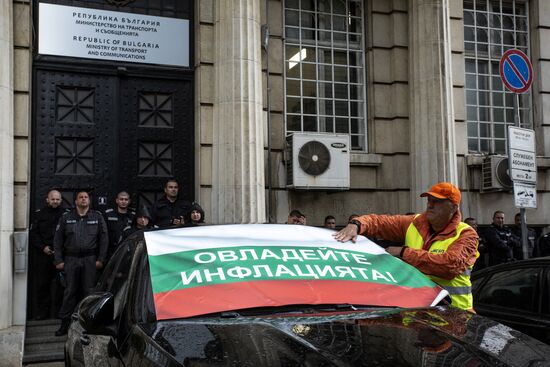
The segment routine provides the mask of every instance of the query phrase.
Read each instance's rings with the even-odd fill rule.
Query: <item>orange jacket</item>
[[[438,233],[434,233],[424,213],[417,216],[411,215],[365,215],[355,219],[361,223],[361,233],[378,238],[404,243],[408,227],[412,222],[424,240],[423,248],[418,250],[409,248],[404,249],[402,259],[415,267],[425,274],[432,275],[449,280],[459,275],[475,263],[478,243],[478,236],[474,228],[465,228],[458,239],[449,247],[445,253],[439,254],[429,253],[429,248],[434,241],[447,239],[455,235],[457,227],[461,220],[461,215],[458,210],[445,228]]]

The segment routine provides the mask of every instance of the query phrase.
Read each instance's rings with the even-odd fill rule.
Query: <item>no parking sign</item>
[[[515,93],[519,93],[519,94],[527,92],[531,85],[533,80],[533,72],[531,63],[529,59],[522,51],[515,49],[511,49],[504,53],[500,61],[499,67],[500,75],[507,89]]]

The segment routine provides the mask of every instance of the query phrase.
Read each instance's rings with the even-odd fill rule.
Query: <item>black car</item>
[[[550,257],[545,257],[507,263],[487,268],[473,273],[472,277],[474,301],[474,307],[476,312],[523,332],[550,345]]]
[[[486,318],[445,305],[421,308],[378,307],[347,304],[306,304],[233,310],[185,318],[157,320],[150,274],[150,267],[143,232],[138,232],[131,236],[121,245],[108,264],[95,292],[82,301],[73,315],[65,350],[67,366],[347,366],[550,366],[550,347],[508,327]]]

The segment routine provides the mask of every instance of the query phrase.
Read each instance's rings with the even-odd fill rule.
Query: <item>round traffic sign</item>
[[[502,56],[499,66],[500,75],[507,89],[515,93],[525,93],[531,86],[533,79],[532,65],[529,59],[522,51],[516,49],[512,49],[505,52]]]

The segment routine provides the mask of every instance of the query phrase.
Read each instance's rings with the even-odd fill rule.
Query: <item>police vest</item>
[[[426,275],[433,281],[441,286],[450,293],[452,305],[462,309],[469,310],[473,310],[473,301],[470,277],[473,268],[471,265],[461,274],[450,280],[445,279],[432,275]],[[458,239],[462,231],[470,226],[465,223],[460,222],[453,237],[442,240],[434,241],[430,246],[428,252],[434,254],[440,254],[445,253],[451,244]],[[422,249],[424,244],[424,240],[412,222],[408,228],[406,233],[405,242],[406,246],[413,249]],[[476,252],[476,257],[479,255]]]

